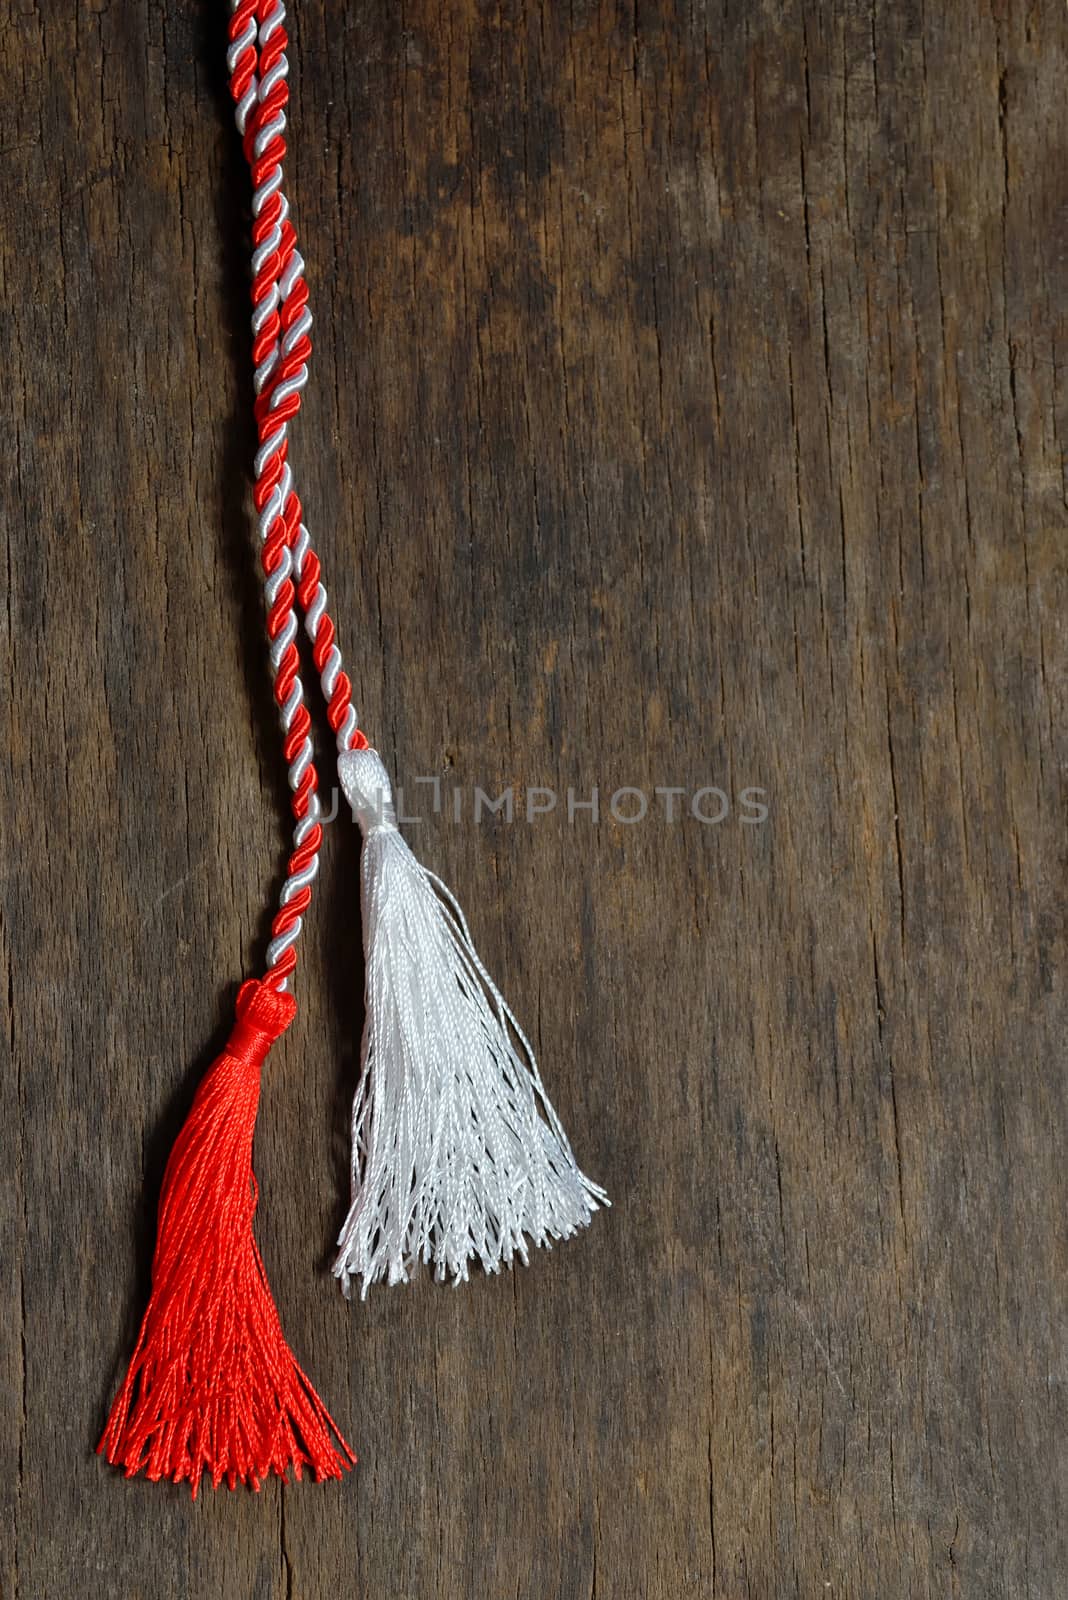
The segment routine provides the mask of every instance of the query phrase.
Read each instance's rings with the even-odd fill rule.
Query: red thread
[[[214,1485],[245,1483],[256,1490],[271,1471],[286,1479],[290,1466],[298,1480],[307,1465],[318,1480],[340,1476],[356,1458],[287,1345],[252,1230],[257,1194],[251,1159],[262,1066],[271,1045],[287,1028],[297,1008],[291,996],[251,980],[238,991],[236,1023],[225,1046],[203,1079],[167,1165],[161,1196],[151,1295],[127,1376],[114,1402],[98,1451],[132,1476],[143,1469],[148,1478],[189,1482],[195,1499],[204,1472]]]
[[[248,982],[238,992],[236,1021],[226,1045],[205,1075],[167,1164],[161,1195],[152,1288],[135,1351],[97,1449],[127,1473],[189,1482],[195,1499],[202,1477],[258,1488],[269,1472],[300,1478],[305,1465],[320,1479],[340,1476],[356,1459],[287,1345],[252,1229],[258,1192],[251,1164],[263,1060],[296,1012],[292,996],[279,990],[297,963],[291,942],[262,982]],[[258,53],[254,26],[270,23],[277,0],[240,0],[230,22],[230,43],[249,37],[230,71],[235,104],[276,67],[287,45],[285,29],[276,24]],[[259,263],[251,291],[254,307],[271,298],[297,247],[277,185],[255,216],[252,232],[255,252],[278,230],[277,245]],[[261,448],[300,408],[299,390],[270,409],[277,388],[300,372],[312,349],[304,334],[279,359],[254,408]],[[257,188],[268,179],[287,153],[279,133],[257,155],[255,137],[288,103],[284,72],[247,122],[243,147]],[[301,276],[256,332],[253,359],[258,367],[303,312],[308,292]],[[265,575],[275,574],[300,533],[301,503],[291,490],[266,533],[261,557]],[[263,514],[282,478],[289,446],[283,439],[264,465],[254,489],[257,512]],[[284,714],[299,678],[300,656],[291,640],[278,663],[273,694]],[[276,591],[266,623],[272,643],[289,627],[298,593],[288,578]],[[310,734],[310,716],[302,700],[288,721],[283,753],[291,767]],[[291,930],[311,903],[310,883],[288,896],[272,923],[275,936]],[[307,762],[292,797],[296,821],[307,819],[319,783],[314,761]],[[307,828],[290,858],[290,878],[311,866],[322,844],[319,824]],[[339,671],[330,698],[328,717],[336,733],[349,714],[350,680]],[[310,555],[301,577],[299,602],[306,612],[318,587],[319,562]],[[321,672],[333,642],[333,623],[324,615],[313,648]],[[367,742],[357,730],[352,742],[362,748]]]

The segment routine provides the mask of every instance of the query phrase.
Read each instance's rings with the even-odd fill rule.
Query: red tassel
[[[239,1481],[256,1489],[271,1470],[285,1480],[290,1465],[297,1480],[307,1465],[318,1480],[337,1477],[356,1460],[285,1341],[252,1228],[258,1194],[251,1159],[262,1064],[273,1042],[286,1030],[296,1011],[294,998],[251,980],[238,991],[236,1024],[224,1049],[205,1075],[169,1160],[162,1187],[151,1296],[127,1376],[115,1400],[98,1451],[131,1476],[143,1469],[150,1480],[190,1481],[194,1499],[205,1471],[216,1488],[224,1478],[232,1489]]]

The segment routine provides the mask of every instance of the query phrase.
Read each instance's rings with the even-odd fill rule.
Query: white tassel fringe
[[[361,881],[366,990],[361,1074],[354,1101],[352,1131],[352,1205],[339,1237],[334,1272],[347,1296],[356,1277],[363,1297],[376,1281],[403,1282],[418,1262],[433,1264],[438,1279],[467,1280],[469,1262],[477,1259],[488,1273],[527,1255],[527,1236],[537,1245],[572,1235],[608,1197],[579,1170],[562,1126],[545,1092],[531,1046],[481,963],[459,906],[439,879],[420,865],[397,829],[388,776],[375,750],[343,752],[338,761],[342,787],[364,835]]]

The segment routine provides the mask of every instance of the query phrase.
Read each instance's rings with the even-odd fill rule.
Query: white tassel
[[[366,981],[362,1064],[352,1121],[352,1205],[338,1239],[339,1251],[333,1270],[347,1296],[356,1277],[363,1297],[376,1281],[403,1282],[418,1262],[433,1263],[437,1279],[467,1280],[469,1262],[477,1259],[488,1273],[527,1255],[527,1235],[536,1245],[570,1236],[609,1200],[579,1169],[559,1120],[546,1094],[531,1047],[479,959],[460,908],[442,882],[419,864],[398,831],[387,773],[374,749],[343,752],[338,761],[342,787],[363,832],[362,905]]]

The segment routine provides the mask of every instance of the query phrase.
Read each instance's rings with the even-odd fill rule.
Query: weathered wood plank
[[[5,8],[2,32],[5,368],[4,816],[0,1238],[3,1262],[0,1592],[19,1596],[369,1593],[418,1597],[1057,1596],[1066,1589],[1066,1304],[1063,853],[1066,345],[1066,14],[1051,4],[427,5],[296,8],[291,186],[312,286],[317,351],[295,451],[367,727],[408,782],[422,848],[461,892],[485,954],[528,1024],[580,1158],[616,1201],[588,1234],[510,1278],[446,1293],[425,1282],[346,1307],[324,1269],[344,1202],[347,1115],[360,1021],[356,841],[333,828],[298,986],[303,1011],[269,1070],[257,1143],[261,1242],[290,1339],[362,1456],[354,1482],[211,1497],[121,1480],[90,1453],[145,1298],[161,1168],[241,976],[261,957],[286,818],[248,515],[247,189],[224,94],[223,15],[174,6],[71,10],[44,0]],[[464,791],[552,787],[561,805],[529,824],[435,818],[409,780],[435,774]],[[646,821],[616,822],[606,802],[623,785],[650,795]],[[727,792],[730,815],[704,825],[685,806],[707,784]],[[745,788],[767,790],[767,821],[743,821]],[[566,787],[603,809],[566,816]],[[656,787],[686,791],[672,824]]]

